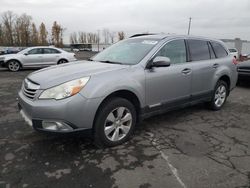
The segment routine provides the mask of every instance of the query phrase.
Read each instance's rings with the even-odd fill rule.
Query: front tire
[[[20,70],[21,66],[19,62],[15,60],[10,60],[7,64],[7,66],[9,70],[9,71],[16,72]]]
[[[133,133],[136,122],[136,111],[134,105],[129,101],[123,98],[113,98],[103,103],[102,104],[96,116],[96,118],[94,126],[94,140],[95,144],[99,147],[103,147],[107,146],[110,147],[118,145],[123,143],[127,141],[132,134]]]
[[[216,111],[221,109],[225,103],[227,99],[228,93],[229,89],[228,91],[228,86],[226,82],[222,80],[219,80],[216,85],[215,89],[213,93],[212,99],[209,104],[209,105],[211,109]]]

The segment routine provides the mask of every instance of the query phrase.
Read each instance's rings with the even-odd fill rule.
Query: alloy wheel
[[[14,72],[18,71],[20,68],[20,64],[16,61],[10,61],[8,64],[9,71],[10,70]]]
[[[226,87],[224,85],[220,85],[217,89],[215,93],[215,97],[214,100],[215,104],[217,107],[221,107],[224,103],[226,99],[227,92],[226,91]]]
[[[105,121],[104,130],[105,135],[110,141],[115,142],[120,140],[124,138],[129,132],[131,128],[132,124],[132,115],[128,108],[122,107],[118,107],[109,113]]]

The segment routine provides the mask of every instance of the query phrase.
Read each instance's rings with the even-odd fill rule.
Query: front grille
[[[34,98],[36,94],[37,90],[26,89],[24,86],[23,90],[23,94],[27,97],[31,99],[35,99]]]
[[[250,73],[250,67],[238,67],[238,72]]]
[[[28,98],[30,99],[34,99],[37,93],[37,91],[40,87],[39,85],[27,79],[24,80],[24,81],[22,90],[24,95]]]

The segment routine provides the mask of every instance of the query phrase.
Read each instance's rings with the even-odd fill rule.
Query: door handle
[[[215,69],[219,67],[219,64],[215,63],[214,65],[213,63],[213,68],[215,68]]]
[[[182,73],[185,74],[189,74],[191,71],[191,69],[187,68],[186,68],[182,70]]]

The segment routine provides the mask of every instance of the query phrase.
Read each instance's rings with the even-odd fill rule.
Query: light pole
[[[188,33],[189,36],[190,32],[190,31],[192,18],[190,16],[189,20]]]

